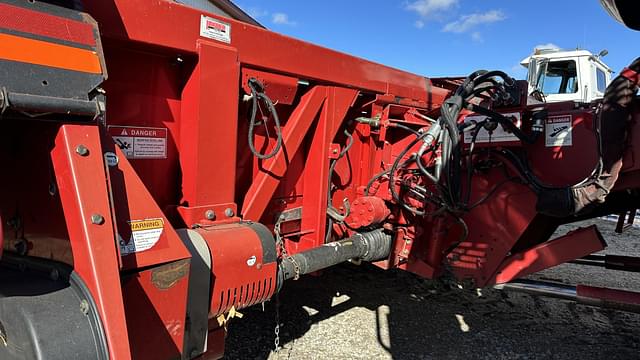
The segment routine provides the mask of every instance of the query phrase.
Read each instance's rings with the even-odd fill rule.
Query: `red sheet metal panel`
[[[180,359],[183,348],[184,331],[187,326],[185,317],[190,263],[188,259],[158,266],[139,272],[124,275],[122,281],[125,309],[127,313],[127,324],[129,331],[129,339],[133,359]]]
[[[493,283],[505,283],[518,278],[585,256],[604,249],[606,245],[596,226],[595,225],[570,232],[566,235],[542,244],[520,253],[514,254],[506,258],[504,262],[496,273]]]

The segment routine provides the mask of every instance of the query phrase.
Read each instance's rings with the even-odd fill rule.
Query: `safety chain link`
[[[277,293],[276,292],[275,298],[276,326],[275,324],[274,332],[275,336],[274,341],[274,353],[278,353],[280,349],[280,339],[279,335],[280,331],[280,324],[279,303],[279,297]]]
[[[291,262],[294,268],[294,276],[293,280],[298,280],[300,277],[300,269],[299,265],[294,258],[289,255],[287,251],[285,246],[283,237],[281,235],[281,224],[284,219],[285,218],[281,216],[276,223],[274,227],[274,231],[276,238],[276,247],[279,247],[281,260],[285,260]]]
[[[300,276],[300,269],[299,265],[294,258],[289,255],[284,244],[284,239],[281,234],[281,223],[285,220],[285,216],[280,216],[274,226],[274,231],[277,251],[279,250],[278,260],[279,264],[283,261],[290,261],[293,265],[295,274],[294,276],[294,280],[298,280]],[[276,291],[275,298],[275,312],[276,324],[274,330],[274,352],[278,353],[280,349],[280,312],[279,310],[280,306],[279,295]]]

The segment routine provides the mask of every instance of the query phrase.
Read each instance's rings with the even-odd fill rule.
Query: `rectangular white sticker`
[[[231,43],[231,25],[225,22],[203,15],[201,15],[200,36],[211,39],[227,43]]]
[[[123,256],[128,254],[140,252],[151,249],[159,240],[164,228],[164,222],[162,218],[157,218],[153,219],[139,220],[130,221],[129,224],[131,228],[131,237],[127,243],[120,237],[120,245],[121,253]]]
[[[572,146],[572,115],[563,115],[561,116],[552,116],[548,117],[545,123],[545,143],[546,147],[553,147]]]
[[[123,152],[128,159],[163,159],[167,158],[167,128],[161,128],[141,127],[119,126],[109,126],[108,131],[118,146]]]
[[[519,141],[519,139],[512,133],[505,130],[502,125],[498,125],[491,133],[484,128],[480,129],[476,138],[476,143],[483,143],[510,142]],[[521,126],[521,114],[516,112],[514,113],[506,113],[502,115],[513,120],[513,122],[519,129]],[[465,125],[474,121],[478,123],[486,120],[487,116],[479,115],[470,115],[465,118]],[[464,132],[464,143],[467,144],[471,143],[474,133],[477,129],[472,129]]]

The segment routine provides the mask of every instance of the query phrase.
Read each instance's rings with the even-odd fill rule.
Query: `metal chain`
[[[280,335],[279,337],[280,329],[280,324],[279,303],[279,297],[277,293],[276,292],[275,298],[275,302],[276,324],[274,330],[275,337],[274,340],[274,353],[278,353],[280,349]]]
[[[279,309],[280,305],[279,300],[279,292],[276,292],[275,297],[275,316],[276,324],[274,330],[274,352],[278,353],[280,349],[280,316]],[[276,243],[276,252],[279,248],[280,251],[278,257],[280,263],[286,254],[288,257],[280,231],[281,231],[281,223],[283,219],[281,216],[276,222],[274,228],[275,237]]]
[[[294,267],[294,280],[298,280],[300,276],[300,269],[299,265],[294,258],[289,255],[284,244],[284,239],[281,234],[281,224],[285,218],[280,215],[274,226],[274,231],[277,251],[279,249],[279,255],[278,259],[280,263],[282,260],[290,261]],[[275,293],[275,316],[276,324],[274,330],[274,352],[278,353],[280,349],[280,314],[279,307],[280,309],[279,293]]]
[[[274,231],[276,238],[276,246],[280,248],[280,253],[281,259],[291,262],[294,268],[294,276],[293,280],[298,280],[300,277],[300,267],[293,257],[290,256],[287,251],[284,242],[284,240],[280,233],[281,229],[281,222],[285,219],[281,216],[278,220],[274,226]]]

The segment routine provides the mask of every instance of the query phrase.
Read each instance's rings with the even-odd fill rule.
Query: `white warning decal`
[[[547,118],[545,125],[545,143],[546,147],[553,147],[572,146],[572,115],[563,115],[561,116],[551,116]]]
[[[211,39],[227,43],[231,43],[231,25],[225,22],[203,15],[201,15],[200,36]]]
[[[119,239],[121,252],[123,256],[151,249],[159,240],[164,228],[164,222],[162,218],[154,218],[156,219],[151,219],[128,221],[131,229],[131,237],[127,243],[121,238]]]
[[[518,137],[512,133],[505,130],[502,125],[498,125],[494,130],[490,132],[483,128],[478,131],[475,141],[477,143],[513,142],[519,141]],[[464,118],[465,124],[469,124],[473,122],[479,123],[487,119],[487,116],[477,115],[471,115]],[[502,115],[508,118],[511,118],[513,123],[519,128],[521,127],[521,114],[516,112],[517,113],[506,113]],[[471,143],[476,129],[472,129],[464,132],[464,143],[467,144]]]
[[[167,128],[138,127],[116,126],[108,126],[108,131],[118,146],[127,158],[132,159],[163,159],[167,158]]]

